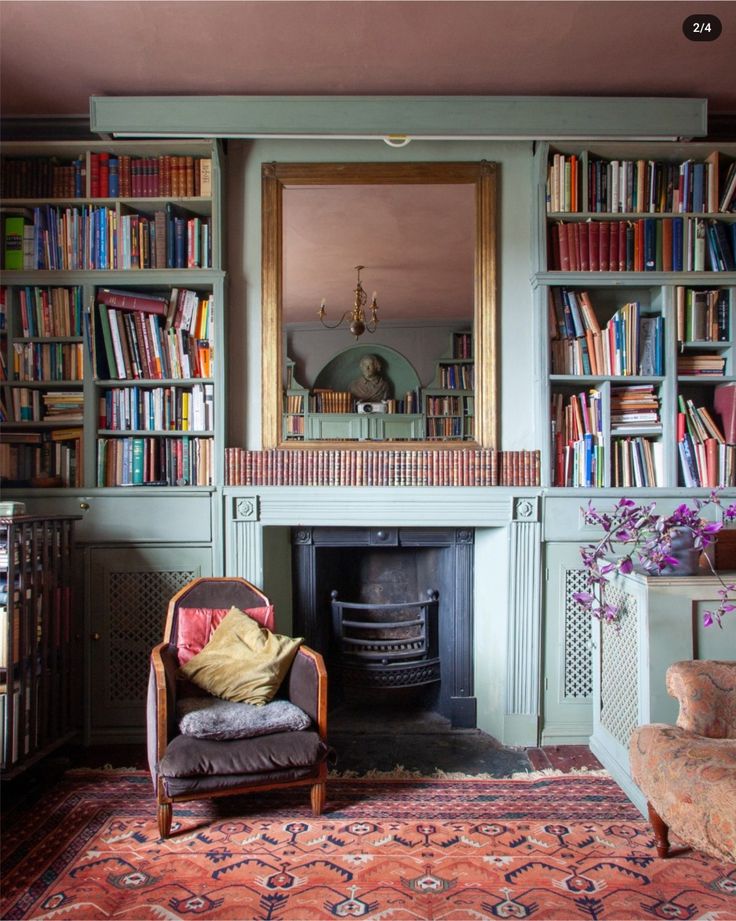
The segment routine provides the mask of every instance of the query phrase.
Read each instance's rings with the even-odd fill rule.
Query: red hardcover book
[[[99,172],[99,154],[94,152],[90,152],[90,196],[94,198],[100,197]]]
[[[599,243],[600,229],[598,221],[589,221],[587,225],[589,237],[589,249],[590,271],[600,271],[599,251],[600,241]]]
[[[644,219],[638,219],[634,224],[634,271],[644,271],[644,256],[645,234],[645,223]]]
[[[572,228],[572,246],[570,246],[570,241],[568,241],[569,245],[571,260],[571,271],[579,271],[581,263],[580,256],[580,229],[579,224],[576,222],[568,226]]]
[[[615,221],[611,223],[609,238],[609,271],[619,271],[619,228],[623,221]]]
[[[570,271],[571,264],[569,248],[569,238],[567,230],[567,226],[564,222],[560,222],[559,227],[559,266],[562,271]]]
[[[97,291],[97,302],[114,308],[126,310],[133,310],[165,316],[167,311],[168,303],[168,298],[151,294],[147,292],[143,293],[119,289],[102,288]]]
[[[105,152],[100,152],[98,155],[99,171],[99,196],[104,198],[109,196],[109,153]]]
[[[609,271],[609,254],[610,242],[611,222],[607,221],[600,221],[599,232],[599,271]]]
[[[714,395],[714,410],[720,417],[722,430],[727,444],[736,444],[736,383],[725,383],[716,385]]]
[[[626,233],[628,222],[624,220],[622,220],[617,223],[618,235],[618,271],[626,271]]]
[[[672,254],[672,218],[665,218],[661,220],[662,232],[662,271],[673,271]]]
[[[548,230],[548,269],[551,271],[557,271],[561,269],[560,250],[560,235],[559,224],[555,223],[550,226]]]
[[[580,271],[590,271],[590,257],[589,234],[589,225],[583,224],[578,225],[579,231],[579,267]]]

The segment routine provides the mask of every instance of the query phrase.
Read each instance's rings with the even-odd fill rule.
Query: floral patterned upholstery
[[[660,854],[667,854],[667,826],[684,842],[713,856],[736,862],[736,662],[685,661],[673,664],[667,671],[667,691],[679,701],[680,711],[676,726],[653,724],[638,727],[632,735],[630,743],[630,765],[633,779],[647,798],[654,827],[664,832],[664,846]]]

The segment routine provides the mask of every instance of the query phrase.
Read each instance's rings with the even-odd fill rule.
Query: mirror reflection
[[[345,182],[343,173],[330,182],[327,163],[320,183],[286,176],[279,185],[280,240],[273,240],[273,252],[280,254],[281,271],[270,286],[264,274],[264,312],[271,308],[277,319],[273,325],[278,345],[279,403],[277,443],[299,446],[313,442],[478,443],[478,370],[475,357],[479,311],[479,293],[490,289],[489,241],[479,239],[477,164],[464,164],[463,178],[443,181],[442,164],[432,164],[432,181],[419,181],[410,173],[377,183],[374,173],[362,181]],[[264,253],[269,250],[268,194],[264,196]],[[264,338],[264,367],[268,365],[268,334]],[[490,314],[491,299],[485,298],[486,313]],[[493,328],[489,317],[480,325]]]

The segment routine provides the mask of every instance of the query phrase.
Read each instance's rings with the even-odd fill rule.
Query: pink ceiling
[[[133,0],[102,2],[2,0],[0,7],[0,105],[3,115],[87,114],[90,94],[449,94],[676,95],[709,97],[711,111],[736,112],[736,3],[630,2],[421,2],[385,2],[378,0],[307,2],[277,2]],[[724,34],[713,43],[690,43],[681,32],[682,19],[703,7],[722,18]]]
[[[355,265],[362,264],[361,282],[369,298],[374,290],[378,293],[379,316],[385,320],[458,317],[468,319],[473,315],[474,204],[475,186],[471,185],[299,187],[287,188],[284,194],[284,317],[286,322],[315,321],[321,298],[327,299],[327,320],[336,321],[345,310],[352,308],[356,278]]]

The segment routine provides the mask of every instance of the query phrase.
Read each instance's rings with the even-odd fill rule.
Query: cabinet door
[[[207,547],[189,547],[140,544],[114,548],[90,548],[87,580],[88,644],[85,704],[86,737],[92,741],[140,739],[145,727],[145,707],[151,648],[162,640],[168,602],[175,593],[192,579],[212,574],[211,550]]]
[[[546,544],[545,644],[544,667],[544,708],[542,744],[587,744],[592,731],[592,664],[591,619],[573,599],[573,594],[584,587],[584,575],[579,552],[579,544],[566,542]]]
[[[377,414],[368,417],[368,438],[381,440],[410,439],[424,439],[424,421],[423,416],[398,414]]]
[[[316,413],[307,415],[307,439],[312,440],[353,439],[359,440],[367,437],[368,429],[368,416],[360,414]]]

